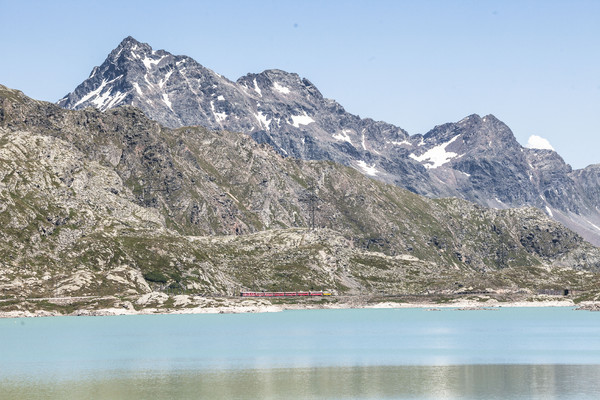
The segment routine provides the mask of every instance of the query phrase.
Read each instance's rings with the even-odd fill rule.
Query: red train
[[[309,296],[331,296],[331,292],[315,291],[302,291],[298,292],[240,292],[240,297],[288,297]]]

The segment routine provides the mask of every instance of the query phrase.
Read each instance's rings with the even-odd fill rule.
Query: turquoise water
[[[261,314],[161,315],[105,317],[67,317],[0,320],[0,397],[4,399],[33,398],[200,398],[275,398],[285,393],[287,398],[578,398],[600,398],[600,313],[581,312],[566,308],[503,308],[489,311],[401,309],[317,310]]]

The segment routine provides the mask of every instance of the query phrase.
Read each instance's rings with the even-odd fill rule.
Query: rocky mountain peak
[[[274,69],[248,74],[233,82],[188,57],[173,55],[163,50],[155,51],[148,45],[128,36],[112,52],[101,66],[95,67],[89,78],[57,103],[72,110],[93,107],[104,110],[124,105],[136,106],[150,118],[172,128],[196,125],[245,133],[257,142],[271,145],[280,155],[313,160],[329,160],[353,167],[368,176],[406,188],[415,193],[435,197],[460,197],[491,207],[503,208],[531,205],[538,207],[559,220],[577,231],[596,243],[600,242],[600,201],[593,191],[586,189],[578,181],[595,182],[594,171],[584,174],[575,174],[555,152],[538,152],[521,147],[508,126],[491,114],[483,116],[472,114],[457,122],[437,126],[424,135],[410,136],[398,126],[350,114],[334,100],[325,98],[311,82],[297,74]]]
[[[278,99],[285,101],[292,96],[299,96],[305,99],[319,102],[323,102],[323,96],[313,84],[307,78],[301,78],[297,73],[291,73],[277,69],[270,69],[257,74],[250,73],[238,79],[237,83],[250,90],[255,92],[259,97],[263,97],[263,91]]]
[[[121,42],[111,53],[112,55],[113,53],[130,52],[138,50],[142,50],[140,51],[147,50],[152,51],[152,50],[149,44],[140,42],[131,36],[129,36],[124,39]]]
[[[117,48],[124,48],[128,46],[135,46],[133,45],[143,46],[141,45],[149,46],[148,44],[139,42],[139,41],[134,38],[130,35],[123,39]]]

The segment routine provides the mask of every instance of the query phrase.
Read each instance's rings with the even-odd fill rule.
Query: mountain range
[[[451,294],[466,290],[534,293],[541,289],[573,288],[583,292],[592,290],[600,265],[600,250],[535,208],[495,210],[456,198],[430,199],[365,176],[354,169],[328,161],[309,161],[283,156],[268,145],[257,143],[246,134],[200,127],[167,128],[147,118],[139,109],[127,105],[102,112],[92,108],[74,111],[29,98],[18,91],[0,85],[0,310],[48,310],[66,313],[78,306],[94,310],[103,307],[149,307],[157,288],[183,288],[190,293],[215,293],[233,295],[242,289],[269,290],[329,289],[338,294],[372,293]],[[87,302],[74,307],[40,299],[75,295]]]
[[[525,148],[519,144],[508,127],[492,115],[483,116],[471,115],[457,122],[437,126],[424,135],[410,135],[400,127],[347,113],[336,101],[325,98],[310,81],[296,74],[274,69],[244,76],[234,82],[207,68],[187,56],[175,56],[163,50],[153,50],[149,45],[128,37],[121,42],[100,66],[94,67],[89,77],[56,104],[62,107],[77,110],[93,107],[103,111],[125,105],[131,105],[141,110],[150,118],[170,128],[199,125],[211,129],[248,133],[256,142],[268,144],[283,156],[309,160],[327,160],[353,167],[365,175],[432,198],[458,197],[486,206],[500,209],[533,205],[578,233],[593,244],[600,245],[600,164],[574,171],[555,151]]]
[[[438,126],[425,135],[409,135],[398,127],[348,114],[337,102],[325,99],[308,80],[275,69],[232,82],[188,58],[153,49],[128,37],[83,84],[56,104],[30,99],[20,91],[0,86],[0,312],[50,311],[54,313],[86,313],[101,309],[156,310],[221,304],[213,295],[236,295],[241,290],[287,291],[325,289],[338,294],[445,296],[483,292],[506,297],[574,289],[580,301],[598,299],[597,278],[600,271],[600,249],[552,218],[580,229],[591,242],[594,225],[599,183],[597,166],[574,171],[553,151],[521,148],[507,126],[492,116],[469,116],[459,122]],[[165,295],[167,290],[178,290],[184,297]]]

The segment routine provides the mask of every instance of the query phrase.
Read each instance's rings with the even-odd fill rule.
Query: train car
[[[332,296],[331,292],[317,291],[301,291],[297,292],[240,292],[240,297],[297,297],[301,296],[305,297],[312,296]]]

